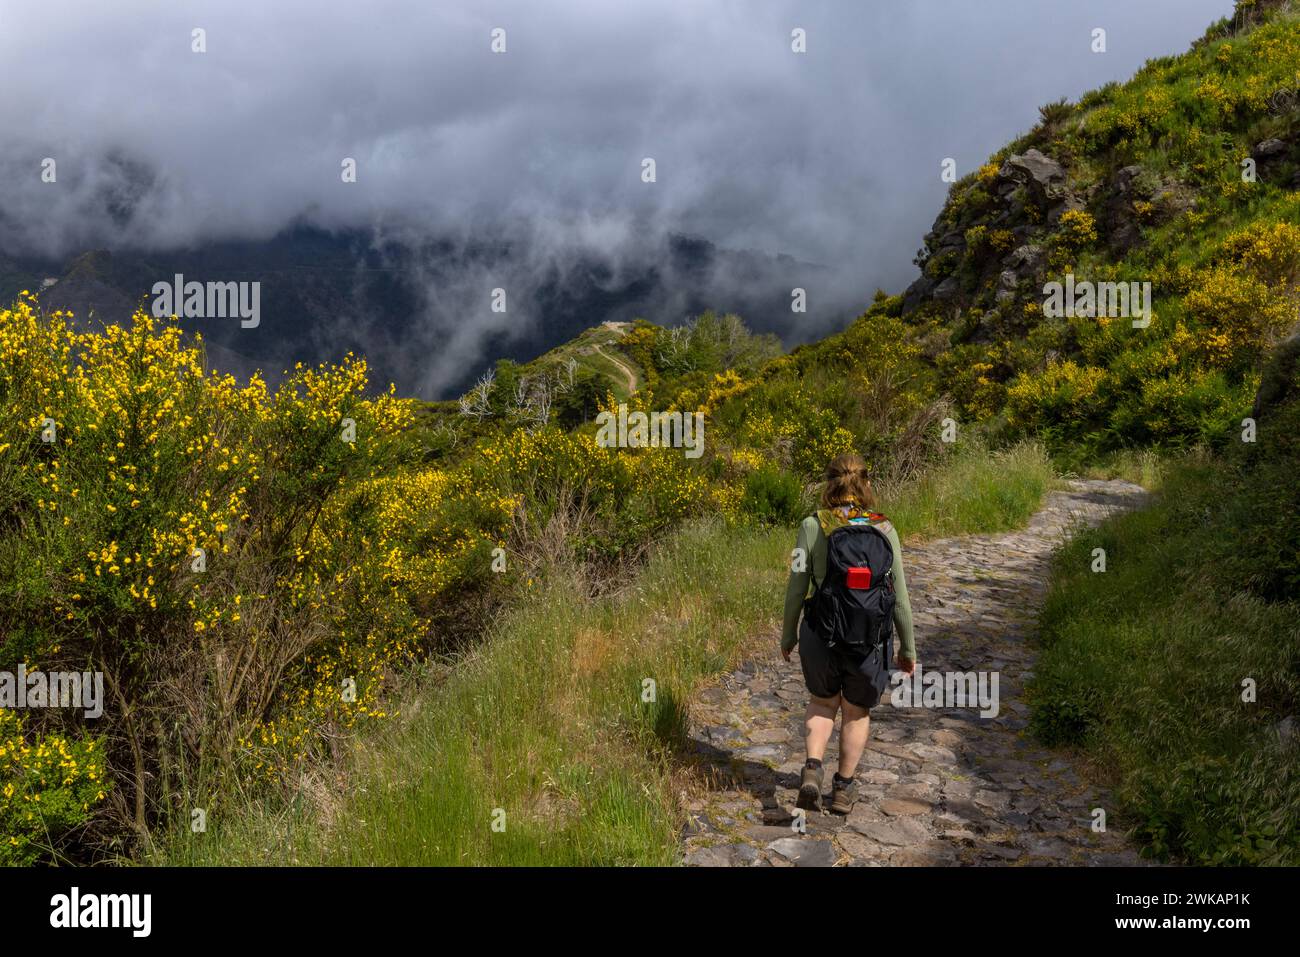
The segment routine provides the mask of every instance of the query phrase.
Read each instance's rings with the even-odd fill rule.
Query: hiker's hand
[[[791,659],[792,648],[782,648],[781,652],[783,657],[786,662],[789,662]]]
[[[896,667],[907,675],[911,675],[914,673],[915,661],[905,657],[899,653],[896,658]]]

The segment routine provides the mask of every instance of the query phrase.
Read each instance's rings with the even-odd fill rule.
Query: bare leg
[[[869,711],[843,699],[842,704],[843,715],[841,731],[839,765],[839,776],[845,779],[852,777],[868,739],[869,727]]]
[[[841,696],[837,695],[833,698],[811,697],[806,709],[805,730],[807,758],[821,760],[833,731],[835,717],[841,703]]]

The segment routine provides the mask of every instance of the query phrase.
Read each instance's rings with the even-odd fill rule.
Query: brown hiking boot
[[[833,778],[832,785],[832,795],[831,812],[846,815],[851,811],[856,802],[856,783],[852,781],[845,781],[836,773]]]
[[[823,768],[811,768],[805,765],[802,774],[801,783],[796,804],[798,808],[809,810],[817,809],[820,803],[823,780]]]

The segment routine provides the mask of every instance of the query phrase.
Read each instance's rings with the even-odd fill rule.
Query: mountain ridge
[[[217,320],[183,320],[186,330],[201,332],[212,353],[213,365],[242,379],[258,368],[271,383],[296,362],[338,361],[348,351],[368,356],[377,387],[394,381],[403,393],[431,399],[456,397],[499,358],[526,363],[603,321],[626,321],[647,316],[669,326],[712,307],[746,314],[752,325],[796,340],[802,327],[833,323],[836,308],[826,302],[799,316],[790,310],[790,289],[817,283],[827,270],[786,256],[724,249],[704,239],[673,234],[632,264],[613,269],[601,254],[575,254],[563,262],[524,244],[486,241],[465,246],[434,238],[384,244],[362,230],[331,232],[301,225],[264,242],[211,243],[197,249],[162,252],[91,250],[63,262],[0,256],[0,292],[8,302],[22,289],[40,290],[44,309],[72,311],[80,320],[125,321],[158,281],[171,282],[176,272],[197,280],[261,281],[263,325],[248,331]],[[510,315],[494,315],[488,308],[490,290],[498,285],[509,293]],[[448,348],[456,350],[433,375],[429,358]],[[463,319],[464,311],[479,311],[481,319]]]

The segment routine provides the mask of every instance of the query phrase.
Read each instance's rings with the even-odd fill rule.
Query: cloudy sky
[[[657,0],[447,0],[90,2],[1,0],[0,5],[0,129],[0,243],[19,252],[61,254],[96,246],[170,247],[216,238],[265,238],[296,219],[334,227],[403,222],[468,236],[494,226],[526,228],[558,245],[613,250],[634,234],[683,231],[729,247],[788,254],[826,267],[864,304],[878,285],[897,292],[915,275],[911,259],[943,200],[940,161],[952,156],[963,174],[1034,122],[1038,105],[1131,75],[1148,57],[1180,52],[1232,6],[1231,0]],[[57,160],[58,187],[39,182],[42,158]],[[346,156],[357,160],[358,182],[343,184],[339,165]],[[1090,51],[1094,27],[1107,30],[1107,53]],[[645,156],[657,163],[657,183],[640,181]],[[806,30],[807,53],[790,50],[794,28]],[[206,30],[206,53],[191,52],[194,28]],[[505,30],[505,53],[491,51],[493,28]]]

